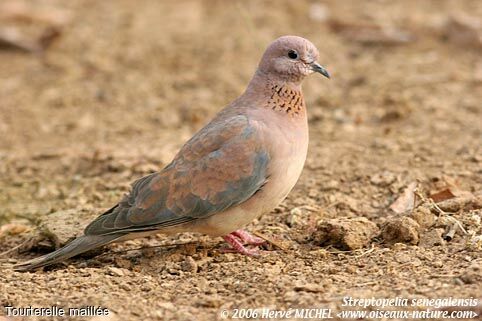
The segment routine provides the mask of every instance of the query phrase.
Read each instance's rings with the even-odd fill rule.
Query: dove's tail
[[[110,234],[108,235],[87,235],[79,237],[75,239],[63,247],[53,252],[37,258],[15,265],[14,269],[18,271],[26,271],[57,263],[82,253],[87,251],[110,243],[123,236],[123,234]]]

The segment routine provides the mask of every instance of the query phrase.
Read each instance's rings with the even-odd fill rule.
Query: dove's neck
[[[268,108],[278,112],[285,113],[294,117],[305,117],[306,114],[305,103],[302,92],[300,82],[291,82],[284,80],[277,80],[267,74],[257,71],[242,97],[249,99],[253,98],[257,101],[249,103],[256,103],[257,106],[261,105],[265,108]]]

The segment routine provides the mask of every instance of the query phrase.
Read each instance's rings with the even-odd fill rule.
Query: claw
[[[233,232],[230,234],[237,237],[241,240],[245,242],[245,244],[254,245],[258,246],[266,243],[267,242],[263,239],[252,235],[246,231],[245,231],[241,229]]]
[[[226,242],[232,246],[232,248],[223,250],[223,252],[235,252],[243,254],[249,256],[259,256],[259,251],[256,249],[249,249],[245,247],[244,246],[236,237],[232,235],[234,233],[224,236],[223,238]]]

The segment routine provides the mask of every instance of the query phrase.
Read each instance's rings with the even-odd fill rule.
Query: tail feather
[[[57,263],[95,248],[108,244],[123,236],[122,234],[111,234],[107,235],[85,235],[77,238],[63,247],[53,252],[37,258],[15,265],[13,270],[22,271],[27,271],[35,269]]]

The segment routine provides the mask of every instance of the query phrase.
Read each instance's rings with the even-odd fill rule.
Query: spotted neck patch
[[[273,110],[285,113],[292,116],[299,116],[304,114],[305,108],[305,104],[303,96],[301,91],[292,89],[287,86],[276,84],[272,84],[270,87],[271,95],[266,106],[267,107]]]

